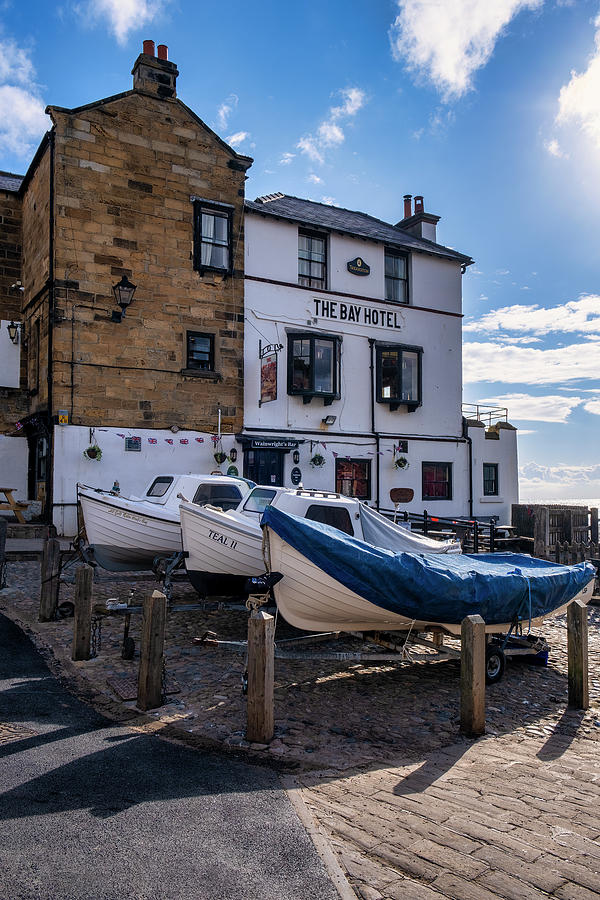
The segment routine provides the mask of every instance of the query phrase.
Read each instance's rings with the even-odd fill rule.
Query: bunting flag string
[[[165,442],[169,444],[169,445],[173,445],[173,439],[167,438],[166,440],[165,438]]]
[[[157,444],[157,439],[155,438],[148,438],[148,443],[151,444]]]
[[[179,443],[183,445],[187,445],[189,444],[189,440],[186,438],[180,438],[179,441]]]
[[[198,443],[204,443],[204,438],[200,437],[196,437],[195,440]]]

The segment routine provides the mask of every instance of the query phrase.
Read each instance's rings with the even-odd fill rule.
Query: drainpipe
[[[473,518],[473,467],[472,444],[472,439],[469,435],[467,422],[465,418],[463,418],[463,436],[466,440],[468,447],[468,459],[469,481],[469,518]]]
[[[55,157],[55,130],[50,131],[50,163],[49,186],[49,258],[48,281],[49,285],[48,306],[48,350],[47,373],[48,437],[48,462],[46,476],[46,506],[48,523],[53,526],[53,478],[54,474],[53,387],[53,333],[55,309],[54,256],[54,179]]]
[[[375,339],[369,337],[370,357],[370,381],[371,385],[370,400],[371,422],[371,430],[376,442],[376,495],[375,500],[376,508],[379,512],[380,504],[380,435],[375,429],[375,389],[374,366],[374,351]]]

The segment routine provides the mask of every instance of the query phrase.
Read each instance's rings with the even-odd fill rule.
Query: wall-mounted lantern
[[[12,320],[7,326],[8,333],[11,341],[14,345],[18,344],[19,340],[19,332],[21,327],[19,323],[16,323]]]
[[[331,425],[335,424],[336,418],[338,418],[334,415],[327,415],[322,419],[322,423],[327,426],[331,426]]]
[[[120,281],[112,287],[113,292],[116,303],[121,309],[121,314],[113,313],[113,321],[120,321],[119,315],[122,317],[133,299],[136,289],[136,285],[130,282],[126,275],[123,275]]]

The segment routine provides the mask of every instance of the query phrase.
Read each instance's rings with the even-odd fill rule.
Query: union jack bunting
[[[148,443],[151,444],[157,444],[157,439],[155,438],[148,438]]]
[[[200,437],[196,437],[195,440],[196,442],[200,443],[204,443],[204,438]]]
[[[121,433],[117,433],[117,437],[118,436],[121,438],[125,438],[125,434]]]
[[[185,445],[189,444],[189,440],[187,438],[183,438],[179,440],[179,443]]]
[[[173,439],[166,438],[165,440],[168,444],[173,445]]]

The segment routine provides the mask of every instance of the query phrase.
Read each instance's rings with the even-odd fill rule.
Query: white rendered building
[[[384,511],[392,511],[391,489],[403,488],[401,509],[438,516],[475,516],[509,522],[511,504],[518,501],[516,432],[504,415],[464,419],[462,407],[462,310],[461,277],[472,259],[436,242],[437,217],[424,211],[423,197],[404,197],[404,218],[394,226],[368,215],[275,193],[246,203],[245,234],[245,358],[244,431],[238,437],[243,449],[243,474],[259,482],[335,490],[355,496]]]

